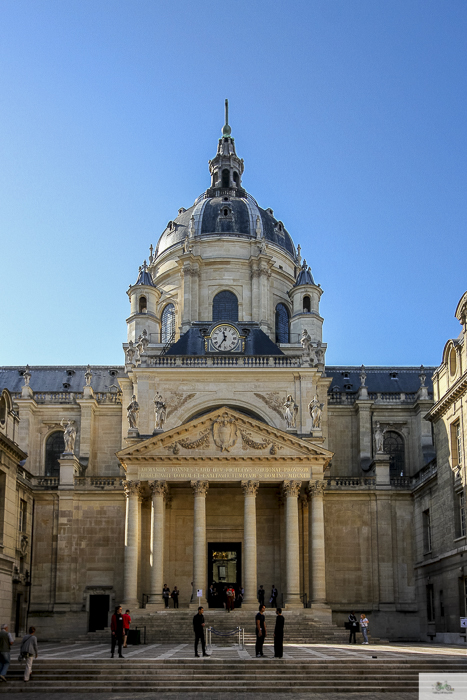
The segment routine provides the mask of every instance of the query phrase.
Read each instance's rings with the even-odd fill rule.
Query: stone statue
[[[190,252],[189,239],[189,235],[185,236],[183,247],[184,253],[188,253]]]
[[[300,244],[298,244],[297,249],[297,262],[300,267],[301,264],[301,248]]]
[[[194,215],[192,215],[190,220],[189,235],[190,238],[193,238],[195,234],[195,222]]]
[[[256,234],[256,238],[259,239],[263,236],[262,235],[261,220],[259,214],[256,218],[256,228],[255,230]]]
[[[166,419],[166,405],[163,400],[160,394],[156,393],[154,400],[155,426],[155,430],[162,430],[164,423]]]
[[[267,252],[266,242],[264,236],[260,241],[260,247],[259,245],[260,253],[262,253],[263,254]]]
[[[126,363],[129,364],[133,364],[136,352],[133,341],[129,340],[128,347],[126,351]]]
[[[309,404],[308,408],[309,408],[310,415],[312,419],[312,428],[320,429],[321,427],[322,409],[323,411],[324,404],[320,403],[316,394],[312,400]]]
[[[73,427],[74,421],[72,420],[66,420],[66,425],[64,425],[65,421],[63,419],[60,424],[60,425],[65,428],[63,437],[64,437],[65,446],[64,453],[74,453],[74,447],[76,438],[77,430]]]
[[[29,386],[30,378],[31,378],[31,374],[30,369],[28,364],[23,374],[24,384],[24,386]]]
[[[365,370],[364,365],[362,365],[359,377],[360,378],[361,386],[364,387],[365,385],[367,375],[366,374]]]
[[[375,444],[377,453],[383,453],[384,449],[384,432],[381,428],[379,422],[376,422],[374,432]]]
[[[311,347],[312,343],[311,337],[306,329],[303,329],[302,334],[302,338],[301,336],[300,342],[302,346],[304,354],[310,354]]]
[[[284,413],[284,417],[288,428],[296,428],[296,416],[298,411],[298,407],[293,400],[292,395],[288,395],[283,405]]]
[[[135,430],[137,429],[137,422],[139,410],[139,405],[136,400],[136,396],[133,394],[131,403],[127,406],[127,415],[129,423],[129,428]]]
[[[92,371],[91,370],[90,365],[88,365],[86,369],[85,375],[85,385],[87,386],[91,386]]]

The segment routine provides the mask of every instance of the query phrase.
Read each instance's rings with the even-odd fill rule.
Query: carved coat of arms
[[[216,446],[220,448],[222,453],[223,451],[229,452],[231,447],[233,447],[237,441],[238,437],[238,431],[235,418],[231,417],[228,413],[224,413],[217,418],[212,425],[213,439]]]

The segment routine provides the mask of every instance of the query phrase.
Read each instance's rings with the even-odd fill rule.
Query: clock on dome
[[[216,325],[205,339],[205,348],[206,352],[244,352],[244,338],[235,326],[229,323],[221,323]]]

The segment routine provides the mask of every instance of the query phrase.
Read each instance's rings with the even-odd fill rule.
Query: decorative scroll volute
[[[209,482],[207,481],[191,481],[190,484],[192,489],[195,496],[201,496],[205,497],[207,493],[209,486]]]
[[[165,498],[167,496],[168,490],[167,483],[164,481],[149,481],[149,487],[154,498],[156,496],[161,496]]]
[[[135,495],[141,497],[141,481],[136,481],[127,480],[123,481],[124,494],[128,497]]]
[[[250,495],[252,495],[256,497],[258,491],[259,485],[259,481],[241,481],[241,485],[242,487],[243,493],[245,496]]]
[[[283,482],[283,492],[286,497],[293,497],[297,498],[299,494],[302,483],[301,481],[291,480],[287,480]]]
[[[326,485],[324,481],[320,480],[310,481],[307,488],[307,492],[310,498],[310,499],[316,496],[323,496]]]

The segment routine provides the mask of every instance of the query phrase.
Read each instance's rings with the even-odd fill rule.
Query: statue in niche
[[[384,453],[384,431],[382,430],[379,422],[376,422],[374,432],[375,445],[377,453]]]
[[[127,415],[129,424],[129,428],[135,430],[137,429],[137,423],[139,411],[139,405],[136,400],[136,396],[133,394],[131,403],[127,406]]]
[[[64,453],[74,453],[74,449],[77,431],[74,427],[74,420],[62,420],[60,424],[64,428],[64,440],[65,446]]]
[[[87,386],[91,386],[92,372],[89,364],[86,369],[85,375],[85,385]]]
[[[321,428],[321,421],[324,404],[320,403],[316,394],[310,402],[308,407],[312,421],[312,428],[319,429]]]
[[[304,354],[310,354],[312,343],[311,337],[308,332],[307,329],[303,329],[302,334],[302,338],[301,336],[300,342],[302,346]]]
[[[154,400],[155,426],[155,430],[162,430],[166,419],[166,412],[167,414],[166,406],[160,394],[156,393]]]
[[[296,416],[298,411],[298,407],[293,400],[292,395],[288,395],[283,405],[284,413],[284,417],[288,428],[296,428]]]

